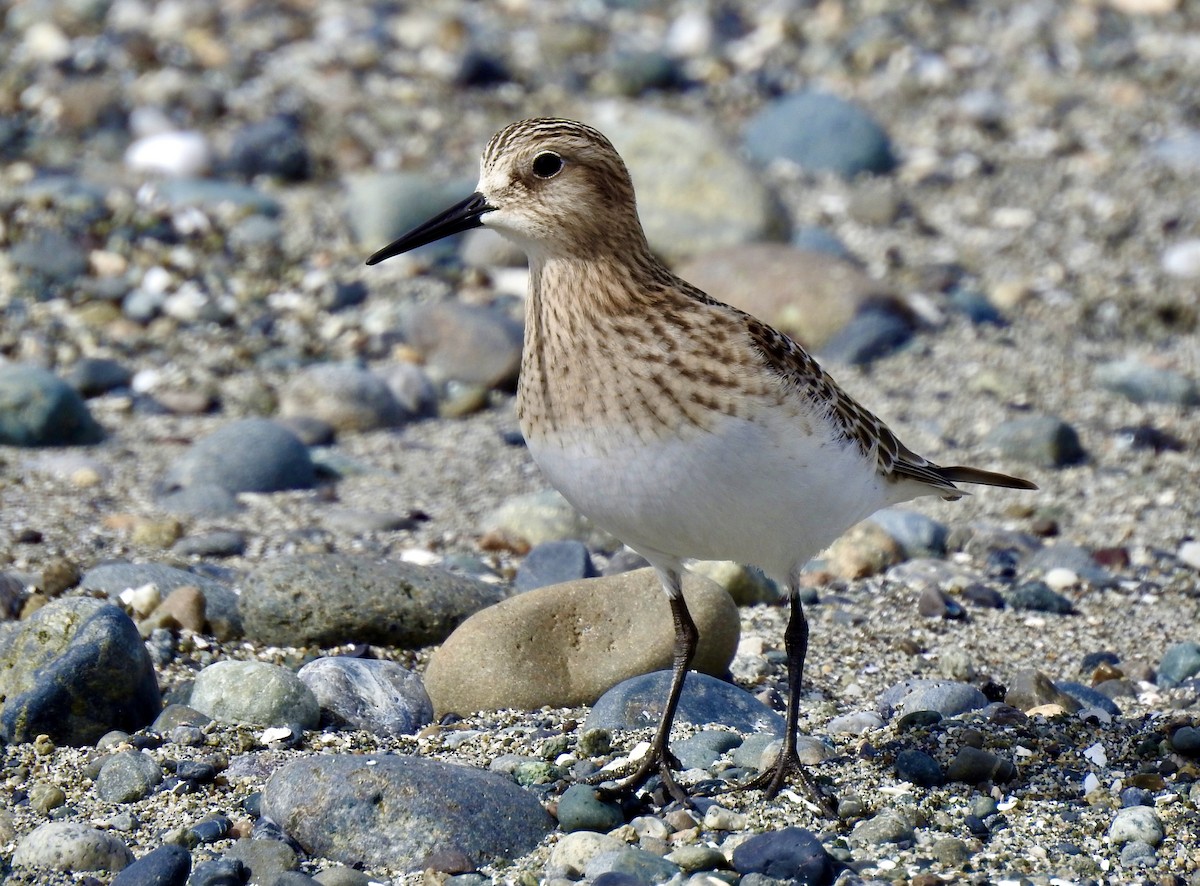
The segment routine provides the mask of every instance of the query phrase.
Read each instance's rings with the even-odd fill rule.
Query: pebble
[[[69,384],[50,372],[37,366],[9,364],[0,366],[0,445],[32,447],[43,446],[88,445],[100,442],[105,433],[80,396]]]
[[[703,730],[695,735],[671,743],[671,749],[678,759],[683,769],[706,769],[713,765],[723,754],[742,744],[741,738],[734,733],[722,730]]]
[[[826,724],[825,731],[831,735],[843,734],[856,735],[861,735],[873,730],[880,728],[884,725],[884,721],[877,713],[868,711],[860,711],[841,715],[831,718]]]
[[[1095,688],[1071,681],[1057,681],[1056,685],[1060,691],[1072,699],[1084,709],[1102,711],[1113,717],[1121,716],[1121,710],[1110,698]],[[1071,710],[1070,706],[1065,709]]]
[[[574,784],[567,788],[558,800],[556,815],[561,829],[567,833],[584,830],[607,833],[625,822],[619,804],[602,800],[596,789],[587,784]]]
[[[135,173],[182,178],[202,177],[212,165],[212,151],[207,138],[202,133],[193,131],[166,131],[144,136],[131,143],[125,152],[124,161],[127,168]]]
[[[967,712],[985,707],[988,703],[986,696],[976,687],[969,684],[952,681],[924,679],[912,679],[896,684],[884,691],[877,699],[880,710],[886,714],[893,710],[904,713],[919,711],[933,711],[944,717],[955,717]]]
[[[289,646],[324,645],[358,642],[413,648],[441,642],[468,616],[501,600],[504,592],[497,586],[435,568],[363,555],[314,553],[277,556],[263,561],[243,579],[240,604],[246,635],[262,643]]]
[[[279,824],[309,855],[329,858],[348,865],[385,866],[413,872],[422,870],[425,858],[435,850],[455,849],[478,865],[516,857],[532,850],[555,825],[536,798],[500,774],[423,758],[397,755],[322,754],[289,760],[273,773],[262,792],[263,814]],[[480,827],[480,814],[486,810],[487,827]]]
[[[1036,551],[1025,566],[1025,572],[1034,575],[1041,573],[1049,584],[1052,572],[1068,573],[1096,588],[1108,588],[1117,586],[1117,580],[1115,576],[1099,564],[1089,551],[1081,546],[1063,543],[1045,545]],[[1072,583],[1066,582],[1064,587],[1070,587]]]
[[[753,243],[704,252],[681,264],[679,272],[682,277],[717,299],[747,312],[813,348],[821,348],[870,304],[896,302],[896,296],[886,284],[871,277],[849,259],[778,243]]]
[[[1189,540],[1182,543],[1177,550],[1176,555],[1180,562],[1196,570],[1200,571],[1200,541]]]
[[[783,718],[745,690],[704,673],[692,672],[687,676],[674,722],[700,725],[717,724],[744,733],[771,732],[778,738],[784,731]],[[633,677],[619,683],[596,700],[584,724],[584,729],[643,729],[657,725],[665,702],[672,672],[665,670]]]
[[[439,713],[514,708],[528,710],[547,705],[558,707],[592,703],[608,689],[627,678],[670,666],[674,630],[656,573],[650,569],[601,578],[587,579],[530,591],[505,600],[468,618],[434,651],[425,674],[426,687]],[[724,674],[736,651],[740,623],[734,603],[722,589],[703,579],[686,574],[683,583],[684,597],[701,636],[693,668],[707,674]]]
[[[63,375],[63,380],[85,398],[96,397],[117,389],[128,387],[132,378],[132,372],[126,365],[114,359],[91,357],[84,357],[74,362]]]
[[[187,886],[243,886],[249,882],[250,872],[240,860],[220,858],[204,862],[196,866],[187,882]]]
[[[1182,755],[1192,757],[1200,756],[1200,730],[1192,726],[1182,726],[1171,733],[1170,740],[1171,746],[1174,751]]]
[[[228,557],[239,556],[245,552],[247,544],[246,534],[237,530],[213,530],[183,537],[174,543],[170,549],[172,553],[182,557],[193,557],[201,559],[207,557]]]
[[[149,852],[122,870],[113,880],[111,886],[184,886],[191,871],[192,861],[190,853],[182,846],[165,844]]]
[[[515,590],[523,592],[542,587],[596,576],[596,570],[586,546],[578,541],[569,539],[545,542],[531,549],[520,565],[514,583]]]
[[[370,173],[354,176],[347,183],[345,194],[346,217],[357,242],[370,251],[380,248],[472,192],[476,184],[474,180],[435,181],[427,172],[399,172],[395,173]],[[455,248],[454,237],[422,247],[418,255],[433,256],[451,254]]]
[[[474,305],[455,300],[443,300],[419,303],[408,307],[403,316],[402,333],[405,341],[419,356],[426,372],[436,381],[453,381],[488,388],[514,385],[519,372],[523,337],[522,325],[495,308]]]
[[[483,518],[479,531],[485,538],[492,537],[512,548],[524,547],[529,548],[548,541],[567,539],[583,540],[593,547],[606,547],[611,538],[602,532],[593,528],[587,519],[581,515],[554,489],[511,497]]]
[[[1183,241],[1173,244],[1163,251],[1161,261],[1164,272],[1173,277],[1188,280],[1200,277],[1200,240],[1192,239]]]
[[[1034,669],[1023,669],[1016,674],[1009,684],[1005,699],[1006,704],[1027,711],[1046,705],[1057,705],[1069,713],[1080,710],[1082,705],[1066,692],[1061,691],[1047,675]]]
[[[360,432],[401,426],[412,417],[399,403],[384,379],[367,370],[350,364],[320,364],[306,368],[297,374],[280,391],[279,411],[282,418],[307,418],[322,421],[339,432]]]
[[[161,700],[153,664],[132,621],[117,607],[97,599],[74,597],[51,601],[0,638],[0,734],[8,743],[30,742],[43,733],[63,744],[86,745],[113,729],[137,730],[151,722],[160,710]]]
[[[316,728],[320,719],[320,707],[312,691],[291,671],[280,666],[254,661],[220,660],[202,669],[196,676],[188,704],[196,710],[221,722],[271,726],[289,726],[295,723],[306,729]]]
[[[934,587],[927,587],[922,590],[918,600],[918,611],[924,617],[929,618],[958,619],[965,617],[966,613],[962,606],[947,594]]]
[[[110,831],[102,831],[78,822],[63,821],[44,823],[19,840],[12,856],[12,865],[21,867],[47,868],[59,871],[120,871],[133,861],[132,853],[121,839]]]
[[[1012,609],[1066,615],[1075,613],[1074,604],[1067,598],[1051,589],[1044,581],[1035,580],[1021,583],[1004,594],[1006,604]]]
[[[826,568],[836,576],[848,580],[855,580],[880,574],[903,559],[904,553],[899,543],[881,526],[871,521],[864,521],[852,527],[832,544],[825,553]]]
[[[984,442],[1006,459],[1048,468],[1064,467],[1080,463],[1087,458],[1075,428],[1055,416],[1041,415],[1012,419],[994,427],[986,436]]]
[[[1101,364],[1094,372],[1095,381],[1102,387],[1119,394],[1136,404],[1161,403],[1185,407],[1200,405],[1200,388],[1194,380],[1174,371],[1149,365],[1135,358]]]
[[[923,751],[911,748],[900,752],[896,757],[895,768],[897,777],[920,787],[934,787],[942,785],[945,779],[940,764],[931,756]]]
[[[233,421],[195,442],[167,471],[162,482],[163,492],[183,487],[216,485],[232,492],[272,492],[284,490],[309,488],[315,484],[315,470],[307,449],[295,435],[276,422],[253,418]]]
[[[168,512],[189,516],[210,517],[224,516],[235,513],[240,509],[235,494],[222,486],[209,483],[203,483],[164,491],[157,496],[156,502],[159,507]]]
[[[244,838],[236,840],[233,844],[223,855],[223,859],[239,861],[249,870],[251,883],[269,883],[275,886],[283,886],[279,878],[286,873],[298,867],[298,859],[296,851],[283,840],[271,839],[253,839]]]
[[[1200,673],[1200,643],[1186,641],[1169,646],[1158,666],[1156,680],[1159,687],[1171,688]]]
[[[169,598],[179,588],[194,588],[203,595],[205,627],[219,639],[232,639],[243,635],[239,607],[239,597],[232,589],[222,583],[194,572],[158,563],[135,563],[112,562],[95,566],[83,574],[79,581],[81,590],[102,593],[111,598],[120,597],[127,589],[153,586],[161,598]],[[194,610],[195,602],[188,603],[186,595],[171,605],[181,607],[174,615],[182,615],[187,610]]]
[[[888,136],[882,127],[861,107],[831,94],[819,92],[801,92],[771,101],[746,124],[743,134],[743,145],[750,156],[765,164],[780,158],[794,163],[811,172],[832,172],[847,180],[861,173],[888,173],[897,165]]]
[[[851,845],[865,847],[892,844],[905,844],[915,839],[914,823],[908,813],[900,810],[885,808],[870,818],[864,820],[855,825],[848,838]]]
[[[637,192],[638,209],[651,249],[673,261],[727,247],[783,238],[786,233],[786,218],[778,202],[754,168],[745,162],[702,117],[685,116],[642,104],[613,102],[594,105],[589,120],[608,136],[627,163]],[[694,199],[695,170],[704,170],[704,199]]]
[[[627,877],[614,883],[636,883],[641,884],[664,883],[681,873],[680,868],[660,855],[635,847],[629,847],[612,851],[599,853],[590,860],[584,870],[584,876],[588,881],[602,885],[600,878],[617,874]]]
[[[78,243],[56,230],[35,230],[32,234],[14,243],[8,254],[12,265],[26,276],[28,289],[40,290],[46,289],[52,294],[70,285],[88,271],[87,254]],[[15,365],[3,368],[6,372],[19,366]]]
[[[1165,833],[1161,819],[1155,810],[1147,806],[1138,805],[1122,808],[1117,811],[1109,827],[1108,834],[1110,841],[1117,845],[1135,841],[1157,847],[1163,840]]]
[[[899,544],[906,559],[931,558],[939,558],[945,556],[949,529],[945,524],[923,514],[901,508],[885,508],[873,514],[868,520],[878,525],[895,541]]]
[[[779,603],[782,595],[777,585],[757,569],[729,561],[692,561],[688,567],[688,572],[709,579],[724,589],[739,607],[765,603]],[[642,568],[649,564],[641,558],[633,568]]]
[[[1006,783],[1016,776],[1016,770],[1012,762],[985,750],[965,745],[955,754],[945,771],[947,781],[975,784],[991,781],[997,783]]]
[[[743,876],[742,882],[747,883],[745,877],[760,874],[781,881],[786,881],[807,886],[825,886],[833,881],[835,864],[818,837],[807,829],[793,826],[752,836],[734,847],[731,860],[734,870]]]
[[[622,842],[611,836],[589,831],[576,831],[566,833],[552,846],[546,872],[548,876],[556,876],[577,879],[581,877],[591,859],[603,853],[616,851],[624,847]]]
[[[231,169],[246,180],[261,175],[267,175],[286,181],[302,181],[308,178],[311,170],[311,160],[300,123],[295,117],[284,115],[275,115],[259,121],[246,124],[234,134],[226,162]]]
[[[437,392],[428,375],[422,367],[412,363],[401,362],[378,368],[375,373],[383,380],[400,406],[413,418],[433,417],[437,412]]]
[[[822,359],[852,366],[865,366],[893,353],[909,343],[913,336],[914,330],[911,319],[893,310],[877,307],[872,307],[855,316],[851,321],[828,340],[819,352]]]
[[[95,781],[95,788],[102,799],[110,803],[130,803],[147,797],[163,779],[162,769],[152,757],[140,751],[130,750],[114,754],[105,761]]]
[[[419,676],[393,661],[326,657],[309,662],[298,671],[297,676],[312,691],[320,706],[323,720],[343,728],[361,729],[376,735],[399,736],[413,733],[433,720],[433,706]]]

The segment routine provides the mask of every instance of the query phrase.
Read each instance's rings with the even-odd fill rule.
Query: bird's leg
[[[650,749],[634,772],[610,788],[603,789],[603,793],[613,796],[626,794],[638,788],[657,771],[665,788],[674,799],[682,803],[688,803],[687,794],[674,778],[671,768],[679,763],[670,752],[669,743],[671,728],[683,689],[686,675],[697,650],[699,634],[683,598],[679,573],[674,570],[660,572],[668,597],[674,625],[673,670],[670,688],[660,721]]]
[[[796,746],[798,729],[799,701],[804,664],[808,647],[809,627],[798,593],[794,587],[789,587],[790,618],[784,635],[788,669],[788,697],[783,745],[773,767],[747,783],[745,787],[764,789],[766,799],[776,797],[790,776],[794,776],[812,800],[827,811],[831,811],[829,799],[824,796],[812,781],[799,759]]]

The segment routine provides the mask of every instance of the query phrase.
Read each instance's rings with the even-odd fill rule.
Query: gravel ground
[[[722,795],[720,804],[749,817],[737,830],[704,835],[726,849],[748,834],[799,823],[844,849],[862,877],[901,882],[934,875],[976,881],[1200,882],[1198,764],[1174,756],[1147,766],[1144,743],[1196,718],[1196,688],[1158,689],[1153,672],[1168,647],[1197,637],[1200,575],[1176,555],[1200,530],[1200,408],[1133,402],[1099,385],[1097,367],[1128,356],[1200,380],[1200,267],[1181,274],[1164,257],[1172,246],[1200,239],[1199,16],[1191,3],[1161,15],[1144,12],[1170,2],[848,3],[464,3],[458,0],[387,9],[322,0],[309,4],[42,3],[10,6],[0,49],[0,245],[10,249],[39,227],[75,230],[60,205],[27,199],[26,184],[49,170],[105,185],[111,220],[85,226],[86,250],[119,256],[131,279],[158,265],[233,305],[222,323],[161,317],[145,325],[98,309],[94,272],[39,297],[17,263],[0,255],[0,355],[64,371],[81,356],[109,356],[153,377],[153,392],[215,393],[220,409],[208,414],[154,414],[127,390],[89,401],[109,439],[86,453],[109,473],[97,486],[76,486],[43,467],[49,451],[0,448],[0,561],[9,572],[36,575],[61,559],[85,568],[107,559],[171,562],[172,554],[133,541],[121,516],[160,518],[153,483],[190,442],[271,400],[307,360],[390,361],[392,350],[360,329],[368,308],[386,300],[424,300],[454,288],[477,302],[496,295],[487,273],[395,263],[367,271],[361,259],[383,243],[355,243],[346,182],[370,171],[407,170],[468,181],[489,134],[511,119],[549,112],[586,118],[594,102],[618,98],[700,119],[735,145],[745,123],[775,95],[814,84],[863,104],[885,128],[903,161],[891,176],[846,182],[779,163],[760,171],[796,227],[819,225],[836,234],[866,269],[901,293],[925,325],[911,345],[866,367],[832,367],[843,385],[929,458],[1010,470],[1040,483],[1033,495],[984,489],[958,503],[918,502],[912,507],[958,529],[955,560],[985,570],[969,539],[1015,529],[1129,557],[1114,588],[1069,587],[1075,616],[970,607],[967,621],[922,619],[913,589],[877,576],[819,588],[801,730],[820,735],[831,716],[874,708],[876,694],[910,676],[943,676],[948,660],[969,662],[979,683],[1008,684],[1026,668],[1087,684],[1084,656],[1112,651],[1137,689],[1113,721],[1044,716],[1007,724],[962,717],[922,740],[945,753],[974,740],[1017,762],[1018,778],[993,790],[1003,820],[979,840],[961,822],[977,793],[961,783],[926,789],[897,784],[893,756],[914,740],[894,721],[864,736],[831,735],[834,755],[814,771],[841,796],[908,810],[918,829],[910,846],[850,844],[853,820],[824,821],[789,793],[769,805],[754,793]],[[219,562],[236,573],[279,554],[308,549],[474,556],[509,577],[520,557],[479,548],[480,520],[501,502],[545,486],[523,448],[502,442],[516,427],[511,394],[499,390],[477,414],[339,436],[333,455],[354,465],[335,485],[340,507],[424,512],[432,518],[409,532],[353,534],[323,527],[329,490],[242,496],[243,511],[217,519],[188,519],[186,533],[240,528],[249,538],[245,553]],[[219,156],[243,126],[277,110],[296,114],[312,160],[306,179],[254,181],[282,205],[280,240],[265,254],[240,252],[227,241],[236,220],[214,212],[194,237],[124,241],[121,226],[147,223],[136,194],[143,178],[123,161],[135,108],[161,110],[177,128],[204,132]],[[95,749],[5,747],[8,795],[45,781],[62,786],[78,821],[109,823],[139,855],[171,830],[219,811],[250,827],[239,804],[262,786],[263,776],[229,777],[207,794],[156,794],[129,807],[103,803],[84,770]],[[585,711],[500,712],[396,741],[350,731],[313,736],[300,751],[263,750],[256,729],[220,726],[197,756],[232,759],[252,749],[262,773],[279,759],[313,749],[416,752],[486,767],[499,753],[534,752],[535,736],[583,722]],[[1054,414],[1076,429],[1089,458],[1071,467],[1020,466],[986,444],[987,433],[1003,420],[1025,414]],[[1121,785],[1152,769],[1165,836],[1149,866],[1127,868],[1107,835]],[[743,608],[743,645],[732,671],[747,690],[779,694],[783,665],[763,652],[782,649],[783,609]],[[253,658],[295,665],[317,652],[202,641],[159,676],[166,693],[218,658]],[[946,269],[1005,313],[1007,326],[975,325],[950,310],[937,282]],[[368,285],[368,306],[330,314],[314,303],[312,273]],[[636,89],[626,59],[642,51],[672,59],[686,87]],[[536,881],[559,834],[510,867],[483,871],[499,881]],[[1123,429],[1144,424],[1183,442],[1179,451],[1129,448]],[[3,857],[46,816],[15,802]],[[964,866],[931,860],[941,836],[961,836],[973,852]],[[662,46],[683,46],[693,14],[713,25],[712,42],[672,55]],[[8,883],[93,883],[82,875],[22,872]],[[862,208],[884,194],[901,208],[883,225]],[[421,670],[430,650],[377,650]],[[1090,765],[1081,751],[1102,744],[1108,766]],[[417,883],[422,877],[378,870],[379,879]],[[445,739],[460,728],[483,733],[458,745]],[[1084,795],[1086,773],[1097,772],[1104,789]],[[196,851],[196,860],[229,847],[219,841]]]

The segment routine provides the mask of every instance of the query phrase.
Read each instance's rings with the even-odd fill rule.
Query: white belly
[[[890,487],[876,475],[874,465],[856,447],[823,433],[805,435],[793,420],[768,414],[755,421],[725,417],[709,433],[693,428],[647,442],[630,433],[605,432],[602,437],[583,432],[528,441],[532,456],[549,480],[579,511],[657,565],[677,565],[681,559],[731,560],[757,566],[781,582],[853,524],[889,503]]]

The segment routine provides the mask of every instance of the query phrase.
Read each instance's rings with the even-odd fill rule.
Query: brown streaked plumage
[[[847,395],[798,343],[745,313],[718,302],[669,272],[651,253],[637,215],[633,186],[623,162],[604,135],[575,121],[544,118],[516,122],[498,133],[483,151],[478,192],[370,257],[369,264],[471,227],[487,225],[520,244],[530,257],[530,277],[518,412],[530,452],[550,481],[579,510],[647,558],[659,570],[676,630],[672,684],[650,755],[617,790],[636,788],[657,771],[673,797],[686,797],[672,775],[668,743],[671,725],[698,638],[679,588],[685,559],[729,559],[757,566],[787,589],[791,610],[785,637],[789,670],[787,729],[778,763],[754,783],[773,797],[793,772],[809,786],[796,755],[797,716],[809,627],[797,594],[800,568],[846,529],[883,507],[924,495],[960,498],[959,482],[1035,490],[1029,481],[968,467],[935,465],[910,450],[874,415]]]

